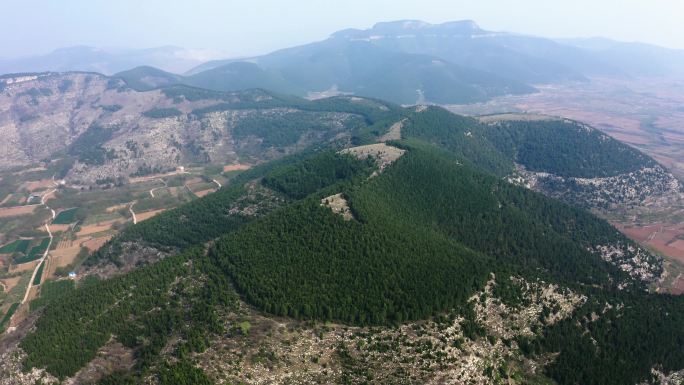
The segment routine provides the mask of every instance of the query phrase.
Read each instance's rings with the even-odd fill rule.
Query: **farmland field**
[[[40,259],[46,250],[49,244],[50,240],[49,238],[43,238],[41,243],[31,248],[30,252],[26,256],[15,259],[15,264],[20,264],[30,262],[35,260]]]
[[[7,274],[1,279],[0,308],[0,319],[12,303],[22,302],[29,283],[36,285],[28,294],[28,299],[39,298],[47,294],[46,285],[55,279],[64,278],[69,271],[78,271],[89,254],[98,249],[113,236],[132,222],[132,215],[128,208],[132,205],[139,221],[152,217],[166,210],[215,191],[217,184],[211,181],[215,179],[220,183],[226,183],[222,166],[215,166],[209,170],[201,167],[132,179],[130,183],[107,188],[72,186],[62,181],[53,181],[51,172],[40,169],[30,169],[24,172],[14,170],[0,173],[0,180],[12,182],[0,187],[0,256],[0,268]],[[40,260],[49,244],[45,229],[45,222],[50,223],[50,230],[55,236],[49,258],[39,265]],[[29,304],[18,306],[11,321],[13,325],[21,321],[28,313]],[[56,212],[53,220],[51,210],[40,204],[40,196],[44,197],[46,204]],[[35,269],[40,269],[31,283],[31,277]],[[228,172],[240,173],[241,169]],[[32,191],[34,196],[28,201]]]
[[[25,239],[20,239],[22,240],[17,240],[0,248],[0,254],[8,254],[17,252],[25,254],[27,250],[31,240]]]
[[[0,217],[9,217],[27,215],[32,213],[39,206],[33,205],[27,205],[25,206],[16,206],[0,208]]]
[[[18,308],[20,304],[18,303],[13,303],[5,314],[0,322],[0,330],[4,330],[11,318]]]
[[[33,285],[38,285],[41,283],[41,279],[45,265],[46,262],[44,260],[39,267],[37,271],[33,281]]]
[[[79,208],[71,208],[60,212],[53,221],[54,224],[69,224],[75,222],[75,215],[78,209]]]

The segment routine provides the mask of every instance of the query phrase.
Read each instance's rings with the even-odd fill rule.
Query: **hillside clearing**
[[[396,147],[390,146],[384,143],[378,143],[376,144],[365,145],[346,149],[340,151],[341,154],[350,154],[362,160],[370,157],[375,160],[381,171],[394,162],[407,151]]]
[[[406,121],[406,117],[400,121],[393,124],[390,128],[387,133],[380,137],[379,140],[381,142],[385,142],[395,140],[401,140],[401,130],[405,121]]]
[[[329,207],[333,212],[342,216],[346,221],[354,219],[353,215],[351,212],[347,201],[342,193],[337,194],[321,199],[321,205]]]

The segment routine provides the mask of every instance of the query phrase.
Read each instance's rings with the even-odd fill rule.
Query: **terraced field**
[[[139,221],[150,218],[168,209],[216,191],[217,185],[213,180],[225,183],[231,177],[250,167],[244,165],[230,166],[226,172],[222,166],[192,168],[184,171],[133,178],[130,183],[105,189],[85,189],[78,186],[70,186],[51,179],[46,168],[29,168],[26,172],[0,173],[0,179],[10,176],[16,192],[8,190],[0,202],[0,275],[0,314],[0,319],[16,303],[9,316],[12,325],[20,323],[28,313],[28,302],[35,297],[40,298],[43,284],[54,280],[66,278],[69,272],[79,270],[88,254],[97,250],[116,234],[133,223],[130,209],[132,204]],[[45,253],[49,243],[45,226],[46,221],[55,237],[44,262],[38,263]],[[54,212],[42,205],[40,201],[47,202]],[[10,325],[9,319],[0,330]],[[30,283],[32,287],[27,295],[26,290]],[[33,270],[37,273],[31,281]],[[29,205],[28,196],[33,196]],[[28,299],[23,305],[22,298]]]

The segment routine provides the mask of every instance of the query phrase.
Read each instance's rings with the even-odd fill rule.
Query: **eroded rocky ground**
[[[519,335],[532,335],[532,329],[553,323],[571,315],[574,309],[587,299],[568,290],[540,282],[529,282],[513,277],[509,278],[519,287],[527,300],[522,305],[507,305],[493,293],[497,282],[493,276],[485,289],[470,299],[475,319],[469,320],[453,312],[425,321],[408,323],[395,327],[347,327],[343,325],[299,322],[288,319],[267,318],[243,304],[237,312],[225,315],[226,327],[230,332],[218,340],[206,351],[194,357],[195,362],[219,383],[274,384],[366,383],[383,384],[395,383],[416,384],[483,384],[502,383],[540,376],[541,364],[526,359],[518,350],[515,337]],[[483,330],[480,335],[472,330]]]
[[[646,168],[633,172],[605,178],[567,178],[543,172],[533,172],[526,170],[522,166],[518,166],[516,172],[508,179],[512,182],[518,184],[572,204],[587,208],[608,211],[616,207],[643,206],[651,206],[655,208],[666,205],[674,200],[678,200],[682,191],[682,187],[679,181],[670,173],[661,166]]]

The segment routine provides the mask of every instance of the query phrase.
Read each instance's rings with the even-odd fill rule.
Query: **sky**
[[[146,48],[169,45],[220,52],[224,56],[244,56],[265,53],[277,49],[324,39],[335,31],[346,28],[368,28],[378,21],[417,19],[433,23],[467,19],[475,20],[483,29],[513,32],[556,38],[601,36],[626,41],[640,41],[684,50],[684,0],[424,0],[416,1],[392,0],[166,0],[1,0],[0,57],[8,58],[43,53],[62,47],[85,45],[103,48]]]

